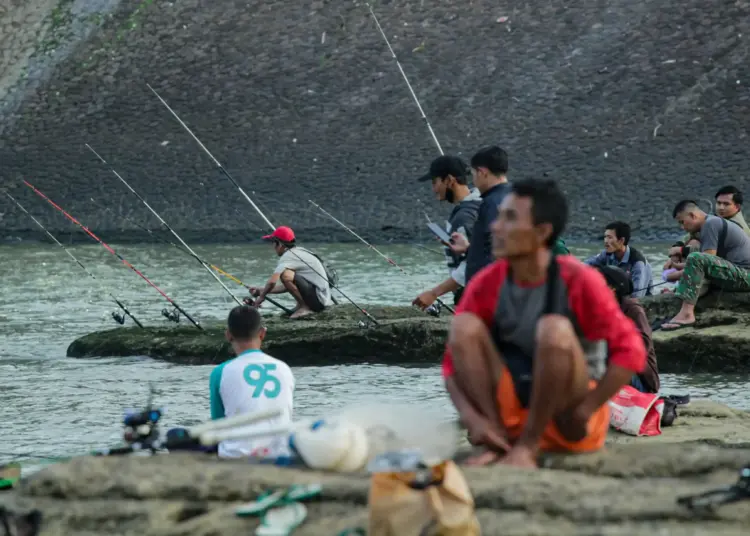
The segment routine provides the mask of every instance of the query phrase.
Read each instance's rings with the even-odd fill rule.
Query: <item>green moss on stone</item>
[[[351,305],[337,305],[317,315],[298,320],[290,320],[284,317],[267,317],[268,333],[264,347],[268,352],[293,366],[368,363],[390,364],[434,365],[439,363],[444,349],[451,315],[446,312],[439,318],[431,317],[412,307],[364,306],[380,322],[378,326],[360,327],[365,317]],[[737,372],[750,370],[750,294],[724,293],[711,294],[702,299],[697,309],[698,319],[696,327],[673,332],[656,331],[653,337],[660,371],[665,373],[686,372]],[[232,356],[224,337],[224,323],[215,323],[200,331],[189,325],[177,327],[119,328],[89,334],[74,341],[67,350],[68,357],[121,356],[147,356],[183,364],[208,364],[221,362]],[[673,316],[679,310],[680,302],[670,294],[642,299],[650,321]]]

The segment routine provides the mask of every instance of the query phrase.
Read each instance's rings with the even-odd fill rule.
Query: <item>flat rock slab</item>
[[[446,310],[438,319],[411,307],[397,306],[364,306],[378,321],[379,325],[367,324],[365,316],[351,305],[337,305],[319,314],[297,320],[276,316],[266,317],[268,333],[264,346],[266,351],[293,366],[315,366],[368,363],[389,364],[436,365],[441,360],[451,316]],[[660,371],[667,373],[692,372],[734,372],[750,370],[750,293],[719,293],[702,298],[697,309],[699,319],[695,326],[672,332],[656,331],[653,336]],[[87,334],[71,343],[67,351],[67,357],[146,356],[183,364],[207,364],[220,363],[231,357],[231,350],[224,339],[224,324],[213,324],[200,331],[191,326],[140,329],[136,327],[119,328]],[[672,295],[659,295],[641,300],[651,321],[671,317],[679,310],[680,302]]]
[[[750,501],[722,507],[713,514],[696,514],[676,504],[676,496],[697,493],[736,482],[738,471],[750,458],[750,415],[708,402],[700,402],[679,416],[680,425],[666,429],[661,437],[615,441],[599,454],[576,456],[548,455],[537,472],[497,466],[463,469],[471,488],[484,534],[522,536],[541,535],[724,534],[746,534],[750,516]],[[159,536],[252,534],[258,520],[233,516],[233,508],[242,502],[253,500],[260,492],[297,483],[320,483],[324,487],[321,499],[308,505],[309,519],[295,534],[331,536],[348,527],[366,526],[369,477],[365,474],[344,475],[260,465],[238,460],[220,460],[206,455],[173,454],[148,457],[77,458],[67,463],[46,467],[23,481],[18,491],[0,496],[0,503],[19,512],[38,507],[45,515],[42,536],[104,534],[113,535],[138,534]],[[721,445],[700,443],[717,431],[707,434],[700,429],[712,419],[723,423],[725,432],[734,426],[736,441]]]
[[[414,364],[434,364],[439,362],[445,342],[449,320],[448,316],[438,318],[430,316],[413,307],[363,306],[378,322],[377,326],[368,322],[366,317],[351,305],[336,305],[318,314],[296,320],[270,315],[263,319],[268,330],[263,349],[292,366],[317,366],[359,363]],[[146,356],[183,364],[204,364],[221,363],[232,356],[232,351],[224,337],[225,324],[205,325],[203,332],[191,326],[140,329],[135,326],[91,333],[76,340],[68,347],[67,357]]]

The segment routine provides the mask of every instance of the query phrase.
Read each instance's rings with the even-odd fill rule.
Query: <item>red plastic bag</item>
[[[661,434],[661,419],[664,408],[664,401],[656,393],[643,393],[630,386],[625,386],[609,400],[610,412],[610,425],[618,431],[635,436],[653,436]]]

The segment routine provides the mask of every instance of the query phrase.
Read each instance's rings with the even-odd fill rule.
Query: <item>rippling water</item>
[[[64,357],[69,342],[88,332],[116,326],[109,314],[117,308],[105,292],[56,246],[40,245],[0,246],[0,272],[3,276],[3,291],[0,295],[0,426],[3,432],[0,462],[33,455],[51,456],[71,454],[109,445],[121,437],[120,422],[124,408],[140,408],[146,401],[148,380],[157,383],[156,403],[166,408],[165,426],[193,424],[208,419],[208,376],[212,366],[180,366],[143,358],[72,359]],[[444,411],[447,419],[454,415],[436,365],[424,368],[368,365],[293,368],[298,383],[295,398],[295,416],[312,416],[339,409],[348,404],[387,401],[417,402]],[[341,288],[356,302],[385,304],[408,303],[416,294],[443,279],[446,274],[438,249],[430,244],[432,252],[411,245],[379,247],[413,275],[405,276],[361,244],[315,246],[339,271]],[[166,245],[113,247],[199,320],[224,319],[233,302],[196,261]],[[156,291],[97,244],[69,248],[97,278],[101,284],[130,306],[131,311],[147,325],[167,322],[159,312],[168,304]],[[219,245],[195,247],[196,253],[250,284],[262,284],[274,266],[275,255],[268,246]],[[695,396],[710,396],[736,407],[750,408],[744,393],[750,385],[746,377],[723,375],[663,376],[664,391],[690,391]],[[642,247],[655,267],[663,262],[664,246]],[[594,247],[576,247],[573,252],[582,257],[594,251]],[[227,284],[240,297],[242,289],[227,280]]]

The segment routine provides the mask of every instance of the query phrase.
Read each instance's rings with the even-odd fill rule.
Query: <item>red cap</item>
[[[280,226],[273,231],[270,235],[266,235],[262,237],[265,240],[272,240],[276,239],[282,242],[291,242],[295,241],[295,235],[293,231],[290,227],[284,226]]]

